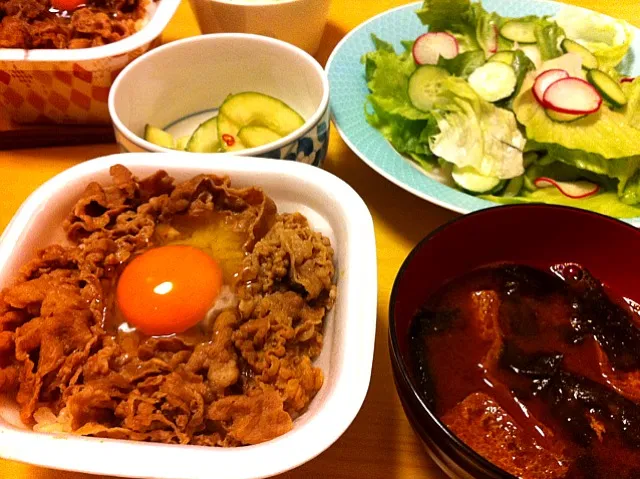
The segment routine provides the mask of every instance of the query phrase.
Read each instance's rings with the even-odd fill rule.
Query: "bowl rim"
[[[260,156],[279,149],[292,143],[305,135],[320,123],[329,107],[329,95],[330,91],[327,73],[315,58],[300,48],[281,40],[256,34],[240,33],[210,33],[186,38],[167,43],[143,54],[128,64],[116,78],[110,89],[108,99],[108,109],[114,126],[125,138],[146,151],[159,152],[173,152],[177,151],[156,145],[138,136],[125,126],[118,114],[115,104],[115,98],[120,85],[131,70],[141,63],[149,60],[157,55],[161,55],[166,51],[187,44],[214,41],[218,39],[224,39],[247,40],[253,42],[263,43],[273,47],[283,49],[302,58],[314,70],[322,85],[322,95],[319,105],[303,125],[286,136],[276,141],[262,146],[224,153],[236,156]],[[218,155],[222,153],[199,153],[209,155]],[[193,152],[184,152],[190,154]]]
[[[375,260],[375,238],[372,217],[362,198],[347,182],[326,171],[304,163],[252,157],[239,162],[235,156],[222,154],[219,162],[209,162],[207,156],[174,151],[171,155],[145,152],[108,155],[80,163],[54,176],[33,192],[20,207],[0,237],[0,264],[4,263],[37,214],[41,213],[46,202],[68,189],[67,185],[80,178],[93,182],[97,174],[104,175],[113,164],[121,164],[133,171],[164,169],[170,174],[224,173],[242,183],[264,175],[272,182],[285,182],[282,191],[289,192],[288,185],[293,184],[298,190],[311,192],[298,202],[303,205],[316,198],[315,192],[321,191],[328,196],[320,204],[344,224],[346,241],[336,246],[346,254],[346,264],[338,265],[338,281],[342,281],[345,300],[340,329],[334,329],[337,367],[333,389],[307,422],[287,433],[264,443],[236,448],[219,448],[206,446],[163,444],[67,435],[63,437],[0,425],[0,457],[57,469],[129,477],[148,477],[205,479],[211,475],[203,466],[203,460],[215,461],[225,477],[232,479],[255,479],[280,474],[306,463],[323,452],[340,438],[359,413],[369,388],[375,341],[377,297],[377,266]],[[95,448],[103,448],[109,456],[120,455],[121,461],[95,461]],[[30,454],[34,438],[40,450],[38,455]],[[133,451],[144,460],[134,464],[130,461]],[[150,464],[150,457],[158,458]],[[227,469],[232,463],[236,469]]]
[[[436,415],[423,400],[417,390],[408,366],[405,362],[400,351],[396,327],[395,306],[400,287],[401,279],[419,251],[430,241],[455,223],[467,221],[470,217],[499,214],[503,211],[515,209],[537,209],[558,210],[606,221],[633,231],[636,235],[640,235],[640,230],[629,224],[612,217],[588,210],[566,206],[541,203],[524,204],[499,205],[465,214],[453,219],[438,227],[418,242],[404,260],[395,277],[390,297],[388,314],[389,318],[389,328],[388,335],[391,360],[393,365],[397,370],[402,381],[409,387],[411,397],[420,405],[421,411],[427,414],[429,418],[446,436],[448,441],[453,447],[472,459],[472,461],[496,476],[506,479],[515,479],[515,476],[502,469],[478,453],[455,435]]]

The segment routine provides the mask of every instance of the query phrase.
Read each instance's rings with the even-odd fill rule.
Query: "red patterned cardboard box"
[[[181,0],[161,0],[149,13],[150,17],[147,24],[137,33],[117,42],[99,47],[72,50],[40,50],[0,49],[0,104],[2,116],[20,124],[43,123],[84,124],[109,124],[110,120],[107,105],[109,88],[120,71],[130,62],[160,43],[160,35],[177,9]]]

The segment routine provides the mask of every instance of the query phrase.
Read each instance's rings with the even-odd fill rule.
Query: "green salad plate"
[[[368,165],[385,178],[414,195],[445,208],[461,213],[466,213],[497,205],[492,202],[454,188],[441,178],[420,168],[417,164],[397,152],[378,130],[368,123],[365,116],[365,107],[369,92],[365,76],[365,68],[361,61],[362,56],[375,48],[372,39],[372,34],[392,44],[398,53],[403,50],[402,41],[414,40],[429,29],[420,20],[416,14],[423,2],[416,2],[387,11],[370,19],[353,30],[339,43],[329,58],[326,68],[330,84],[331,109],[335,126],[347,145]],[[483,0],[482,5],[486,10],[510,17],[555,15],[568,5],[542,0]],[[640,30],[632,26],[634,38],[629,51],[619,68],[623,74],[631,77],[640,75]],[[640,227],[640,205],[635,205],[638,213],[635,217],[627,217],[623,220]],[[571,206],[584,207],[578,199]]]

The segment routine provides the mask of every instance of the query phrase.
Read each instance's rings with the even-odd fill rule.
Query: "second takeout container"
[[[16,405],[0,395],[0,457],[46,467],[108,475],[181,479],[220,477],[227,479],[242,479],[268,477],[293,468],[317,456],[339,438],[358,413],[367,392],[371,371],[375,336],[377,296],[376,252],[372,218],[365,204],[353,189],[334,175],[309,165],[294,162],[231,156],[220,153],[213,162],[208,155],[177,153],[134,153],[108,156],[79,164],[54,177],[35,191],[22,205],[0,238],[0,288],[9,284],[20,266],[30,259],[38,248],[63,240],[62,222],[89,182],[110,183],[109,166],[122,163],[140,178],[163,168],[179,182],[201,173],[229,174],[233,186],[259,185],[275,201],[280,212],[302,212],[314,228],[329,237],[334,248],[338,291],[335,305],[326,318],[323,350],[314,363],[323,369],[325,382],[305,413],[295,420],[293,430],[283,436],[259,445],[227,449],[197,446],[167,445],[120,440],[37,433],[25,428],[20,422]]]
[[[19,124],[44,123],[75,124],[110,124],[110,119],[107,104],[109,90],[119,72],[134,59],[160,44],[160,35],[171,19],[179,5],[179,0],[161,0],[156,4],[150,4],[147,23],[141,30],[122,40],[102,46],[82,49],[0,49],[0,106],[9,119]],[[141,83],[140,88],[146,87]]]

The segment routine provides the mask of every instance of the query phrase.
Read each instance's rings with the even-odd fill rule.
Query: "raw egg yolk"
[[[177,245],[169,245],[151,249],[136,257],[125,267],[118,281],[116,292],[117,305],[129,324],[148,335],[165,335],[182,332],[193,326],[203,319],[219,294],[222,286],[222,272],[217,262],[200,249],[191,246]]]
[[[63,11],[73,11],[82,6],[88,1],[86,0],[52,0],[52,7],[58,10]]]

